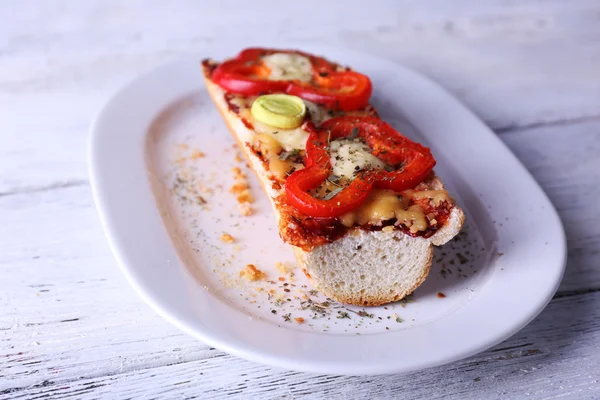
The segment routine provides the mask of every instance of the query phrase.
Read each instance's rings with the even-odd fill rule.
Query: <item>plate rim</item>
[[[185,332],[210,345],[246,359],[289,369],[307,372],[355,375],[370,375],[411,371],[444,364],[471,356],[502,342],[530,323],[547,305],[558,288],[565,270],[567,252],[564,228],[556,210],[543,190],[524,166],[498,137],[465,106],[434,82],[414,71],[388,60],[360,52],[318,45],[322,53],[337,53],[341,51],[354,57],[366,57],[379,63],[386,68],[392,68],[404,71],[433,87],[445,95],[471,117],[476,119],[495,141],[494,145],[501,147],[510,154],[521,170],[536,187],[549,207],[546,211],[554,218],[558,235],[560,259],[555,261],[558,272],[554,277],[553,285],[547,287],[542,298],[538,298],[536,306],[531,309],[526,318],[522,318],[500,334],[466,351],[458,352],[437,362],[413,363],[411,367],[387,364],[383,365],[343,366],[339,362],[307,361],[300,361],[246,347],[242,348],[220,340],[207,332],[201,332],[177,312],[169,307],[157,294],[149,291],[141,281],[134,266],[129,265],[129,250],[119,240],[118,227],[112,207],[106,200],[107,188],[104,166],[104,154],[98,141],[104,140],[102,127],[107,118],[111,119],[111,106],[120,98],[136,90],[136,85],[160,75],[173,68],[177,69],[191,63],[199,64],[200,57],[193,56],[170,62],[157,67],[135,78],[111,96],[92,123],[88,151],[88,166],[93,196],[99,213],[101,222],[112,250],[121,269],[129,282],[143,299],[163,317]],[[284,47],[311,49],[316,46],[304,44],[288,44]],[[199,78],[198,87],[204,87]],[[198,79],[201,71],[198,67]]]

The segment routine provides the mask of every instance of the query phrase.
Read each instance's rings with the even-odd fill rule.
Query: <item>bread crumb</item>
[[[285,266],[282,262],[277,262],[276,265],[277,270],[282,273],[285,274],[287,274],[287,270]]]
[[[226,243],[231,243],[235,242],[235,240],[231,235],[227,233],[223,233],[220,238],[220,240]]]
[[[444,293],[440,292],[438,292],[437,295],[438,298],[445,298],[446,296]]]
[[[277,263],[276,261],[276,267],[278,271],[285,274],[286,273],[286,269],[284,264],[282,262],[278,261]]]
[[[200,192],[208,194],[212,194],[213,193],[213,189],[207,187],[201,184],[199,184],[198,187],[200,191]]]
[[[254,201],[254,199],[251,193],[248,189],[246,189],[237,195],[237,201],[240,203],[253,203]]]
[[[243,161],[239,154],[240,153],[236,153],[235,157],[235,161],[237,162],[241,162]]]
[[[235,178],[245,178],[245,174],[243,174],[243,173],[239,167],[234,167],[232,170],[233,173]]]
[[[280,281],[285,281],[285,277],[281,276],[277,279]]]
[[[240,276],[242,276],[249,281],[253,281],[260,280],[264,279],[266,276],[266,274],[260,270],[256,268],[253,264],[247,264],[244,270],[240,271]]]
[[[249,203],[245,203],[247,202],[243,203],[240,203],[238,207],[241,215],[244,216],[249,216],[253,214],[253,212],[252,208]]]
[[[236,198],[239,204],[238,206],[241,216],[248,216],[253,214],[253,210],[250,204],[254,202],[254,198],[251,193],[248,181],[245,174],[241,170],[239,167],[234,167],[232,170],[234,177],[235,181],[236,181],[229,191],[232,193],[236,194]]]
[[[236,182],[229,190],[229,192],[236,194],[240,193],[248,189],[248,184],[245,182]]]
[[[304,318],[300,317],[297,317],[293,319],[299,324],[302,324],[304,322]]]
[[[290,280],[292,278],[294,274],[293,271],[296,267],[297,266],[292,263],[288,262],[282,262],[278,261],[275,265],[277,270],[282,274],[285,275],[289,275]]]
[[[191,155],[190,156],[191,159],[196,159],[205,157],[205,154],[197,149],[194,149]]]

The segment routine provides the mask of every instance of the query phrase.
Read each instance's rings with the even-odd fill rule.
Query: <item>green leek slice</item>
[[[306,107],[302,99],[296,96],[284,94],[270,94],[258,97],[253,103],[251,109],[252,116],[258,121],[268,125],[283,129],[292,129],[301,126],[306,112]]]

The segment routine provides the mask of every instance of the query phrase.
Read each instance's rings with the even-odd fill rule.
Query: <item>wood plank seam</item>
[[[88,185],[89,181],[86,179],[73,179],[71,180],[54,182],[47,185],[41,186],[24,187],[16,188],[4,192],[0,192],[0,197],[5,197],[15,195],[35,193],[62,189],[80,186]]]
[[[548,121],[543,121],[527,124],[520,125],[518,124],[510,124],[505,126],[491,127],[496,134],[502,135],[520,132],[538,128],[541,128],[555,126],[565,126],[573,124],[577,124],[587,122],[591,122],[600,121],[600,115],[589,115],[573,118],[567,118]]]
[[[553,300],[563,298],[575,296],[584,295],[586,294],[600,292],[600,288],[590,288],[588,289],[573,290],[563,291],[557,291],[557,293],[553,296]]]

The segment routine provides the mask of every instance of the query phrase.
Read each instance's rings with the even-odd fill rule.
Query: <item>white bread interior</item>
[[[464,221],[464,212],[458,207],[454,207],[446,224],[429,238],[412,237],[400,231],[385,232],[381,231],[367,231],[354,227],[343,237],[331,243],[315,247],[309,252],[294,246],[294,253],[301,268],[317,289],[329,297],[343,303],[364,306],[375,306],[399,300],[410,294],[426,279],[432,263],[433,253],[433,245],[443,245],[459,233]],[[280,214],[274,202],[281,192],[272,187],[270,173],[259,158],[250,151],[245,144],[252,140],[254,132],[248,129],[236,114],[230,110],[224,98],[224,91],[205,76],[207,90],[258,178],[273,207],[277,223],[280,219]],[[444,188],[440,181],[436,178],[437,189]]]

